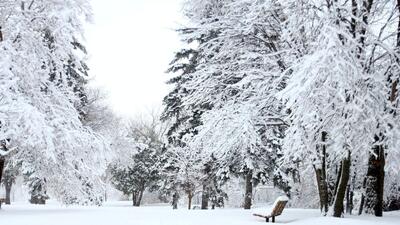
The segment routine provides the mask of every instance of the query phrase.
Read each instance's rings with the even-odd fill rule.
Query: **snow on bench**
[[[281,215],[289,199],[285,196],[279,196],[275,201],[272,207],[270,208],[259,208],[254,210],[253,213],[254,216],[262,217],[266,219],[266,222],[269,222],[269,218],[273,218],[272,219],[273,224],[275,221],[275,217]]]

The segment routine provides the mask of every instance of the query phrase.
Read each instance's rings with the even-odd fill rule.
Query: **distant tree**
[[[143,118],[131,121],[127,129],[127,133],[126,138],[132,140],[132,145],[124,150],[123,155],[117,156],[113,163],[110,164],[111,181],[114,186],[125,194],[128,195],[132,195],[133,206],[140,206],[143,194],[145,190],[153,191],[161,178],[160,175],[160,155],[163,147],[161,140],[164,130],[158,119],[157,114],[151,112],[149,121]]]
[[[127,167],[114,164],[110,166],[111,178],[111,182],[117,189],[121,191],[126,195],[132,195],[133,206],[140,206],[143,194],[146,189],[150,191],[152,187],[160,178],[159,172],[157,166],[157,159],[158,157],[157,152],[153,151],[155,149],[147,148],[142,148],[138,147],[136,153],[132,157],[132,165]]]
[[[32,204],[37,204],[44,205],[49,198],[47,191],[47,183],[45,178],[41,178],[37,176],[33,170],[32,172],[28,172],[24,174],[25,179],[25,183],[26,183],[29,189],[29,193],[31,196],[29,202]]]
[[[209,201],[211,204],[211,209],[215,209],[215,207],[224,207],[224,202],[228,197],[227,193],[222,188],[225,183],[225,180],[220,178],[216,172],[218,172],[219,162],[211,153],[208,160],[204,159],[205,164],[203,165],[202,172],[202,178],[201,178],[203,186],[202,189],[202,200],[201,209],[209,209]]]

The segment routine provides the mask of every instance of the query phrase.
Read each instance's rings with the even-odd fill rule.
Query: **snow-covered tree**
[[[185,12],[193,28],[191,33],[184,35],[185,40],[191,40],[197,37],[208,37],[198,44],[196,50],[199,56],[198,64],[183,86],[187,93],[182,100],[184,107],[199,108],[205,105],[212,106],[212,110],[206,110],[201,116],[201,126],[197,127],[198,134],[189,139],[189,150],[195,152],[201,149],[208,151],[208,155],[214,154],[221,162],[217,174],[221,175],[221,179],[225,179],[231,175],[239,175],[247,179],[247,188],[245,202],[245,208],[251,208],[251,187],[259,182],[273,182],[275,169],[274,162],[278,156],[284,123],[282,121],[282,103],[273,95],[285,86],[283,81],[277,79],[286,66],[282,56],[281,48],[284,44],[280,38],[281,33],[280,28],[284,19],[280,5],[278,1],[261,1],[257,2],[243,1],[218,1],[214,0],[202,1],[193,0],[186,2]]]
[[[191,27],[181,34],[186,42],[196,42],[192,49],[180,52],[178,56],[189,57],[184,63],[175,63],[173,68],[183,73],[174,80],[175,88],[167,98],[166,117],[178,121],[197,121],[196,126],[190,127],[181,122],[174,126],[172,134],[184,143],[184,150],[176,149],[182,156],[201,155],[204,162],[211,156],[216,157],[218,166],[213,172],[221,181],[233,175],[247,177],[245,207],[250,208],[252,187],[259,182],[273,182],[290,194],[290,186],[296,187],[292,193],[314,182],[306,179],[315,178],[321,207],[325,215],[331,207],[334,216],[341,216],[346,206],[346,212],[351,213],[355,203],[378,216],[382,214],[384,194],[397,189],[398,169],[391,169],[398,161],[398,147],[399,123],[396,117],[399,109],[398,88],[399,77],[398,36],[399,7],[396,1],[354,0],[350,1],[332,0],[279,1],[269,0],[259,1],[237,0],[187,0],[185,6],[185,12]],[[199,168],[195,160],[180,160],[190,162],[193,168]],[[179,174],[179,166],[169,166],[175,174]],[[385,168],[392,175],[385,177]]]
[[[192,77],[201,58],[199,52],[194,46],[200,43],[204,43],[212,34],[193,36],[195,29],[185,28],[177,31],[183,36],[192,36],[189,38],[184,40],[188,46],[176,53],[167,72],[171,73],[175,76],[169,80],[168,84],[173,85],[173,89],[163,100],[165,107],[161,117],[162,121],[166,122],[169,126],[166,134],[168,143],[162,156],[163,158],[165,179],[161,189],[162,196],[172,195],[174,208],[176,208],[179,194],[179,190],[183,189],[189,200],[189,210],[191,207],[191,200],[199,187],[197,183],[202,183],[202,209],[206,209],[209,201],[209,193],[214,191],[213,185],[208,185],[208,176],[203,176],[200,182],[198,182],[201,173],[205,171],[201,169],[204,160],[198,158],[193,159],[199,155],[193,155],[189,153],[190,149],[187,146],[186,139],[197,134],[197,128],[201,123],[201,116],[205,111],[210,110],[213,106],[206,104],[199,105],[189,104],[185,104],[184,100],[190,93],[186,86],[185,86]],[[194,178],[196,185],[190,178],[188,169],[192,175],[197,174]],[[188,163],[190,161],[199,164],[194,166]],[[181,177],[185,177],[185,182]],[[186,166],[191,167],[193,168],[186,168]]]
[[[13,153],[17,163],[21,163],[21,169],[23,173],[33,173],[41,180],[46,180],[46,190],[65,203],[89,203],[95,198],[101,201],[100,197],[93,197],[102,193],[102,183],[99,177],[105,167],[104,159],[106,147],[103,138],[81,123],[78,103],[82,101],[81,94],[76,88],[82,86],[84,57],[76,48],[76,43],[81,43],[83,31],[82,21],[91,17],[89,2],[72,0],[62,1],[47,0],[35,1],[16,0],[18,1],[1,1],[0,6],[1,41],[0,78],[1,93],[0,120],[1,124],[0,138],[4,143],[4,147],[1,151],[1,155]],[[71,73],[72,66],[76,73]],[[92,190],[88,194],[88,186]]]
[[[294,48],[290,48],[290,55],[297,56],[286,75],[289,77],[288,84],[283,93],[288,101],[286,107],[291,111],[288,121],[290,125],[286,133],[284,155],[289,164],[308,158],[308,165],[313,167],[316,174],[322,209],[327,213],[329,204],[333,206],[333,215],[339,218],[344,210],[343,204],[346,193],[351,197],[356,183],[361,184],[367,172],[366,168],[368,160],[379,161],[381,174],[373,178],[376,188],[382,190],[374,195],[375,215],[381,215],[383,200],[383,188],[384,148],[388,147],[388,154],[394,154],[393,142],[398,134],[398,122],[388,108],[394,108],[389,105],[388,96],[390,90],[387,84],[388,76],[397,65],[395,51],[390,46],[394,46],[393,34],[397,32],[392,29],[395,22],[395,2],[363,1],[288,1],[285,6],[290,10],[285,29],[286,38]],[[334,177],[332,202],[329,203],[330,175]],[[347,201],[350,213],[352,199],[348,197]]]
[[[160,175],[160,157],[163,145],[162,140],[164,129],[158,118],[157,114],[151,113],[150,119],[141,118],[131,121],[126,131],[126,136],[125,138],[130,140],[130,147],[119,150],[115,158],[109,167],[111,174],[111,182],[115,187],[126,195],[132,195],[133,206],[140,206],[143,194],[145,190],[152,191],[156,189],[161,178]]]

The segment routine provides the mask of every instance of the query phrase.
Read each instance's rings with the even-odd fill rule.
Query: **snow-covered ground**
[[[253,225],[266,224],[263,219],[252,216],[250,211],[239,209],[232,209],[210,210],[206,211],[198,210],[189,211],[184,209],[174,210],[167,206],[145,206],[138,208],[131,207],[129,202],[114,202],[109,203],[102,207],[84,207],[72,206],[66,207],[55,204],[51,204],[44,206],[36,206],[23,203],[16,203],[10,206],[4,206],[0,213],[0,224],[3,225],[106,225]],[[283,223],[297,225],[379,225],[400,225],[400,211],[385,214],[383,218],[378,218],[370,216],[347,216],[343,218],[321,217],[318,210],[296,209],[285,209],[282,215],[278,217],[276,223]]]

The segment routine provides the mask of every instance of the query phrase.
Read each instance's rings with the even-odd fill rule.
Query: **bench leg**
[[[266,222],[269,222],[269,218],[267,216],[266,218]]]
[[[272,222],[275,223],[275,216],[272,216]]]

